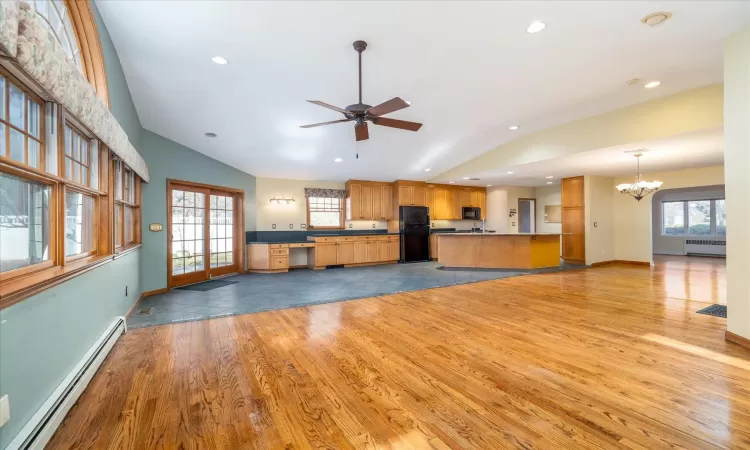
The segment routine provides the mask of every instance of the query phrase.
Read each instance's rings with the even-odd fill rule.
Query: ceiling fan
[[[358,40],[353,43],[353,47],[359,53],[359,103],[348,106],[344,109],[316,100],[307,100],[308,102],[342,113],[345,119],[300,126],[302,128],[308,128],[344,122],[356,121],[355,128],[356,141],[368,140],[369,136],[367,122],[371,122],[376,125],[395,128],[412,131],[417,131],[421,128],[422,124],[414,122],[385,118],[381,116],[409,107],[411,103],[397,97],[375,106],[367,105],[362,102],[362,53],[368,45],[365,41]]]

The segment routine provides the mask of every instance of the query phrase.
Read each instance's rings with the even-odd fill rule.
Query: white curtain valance
[[[0,5],[0,47],[8,55],[14,57],[21,68],[52,96],[86,126],[136,173],[145,181],[149,181],[148,166],[130,142],[125,132],[89,83],[65,53],[59,42],[50,29],[45,26],[42,20],[26,2],[15,0],[1,0]],[[15,25],[16,31],[12,31]]]

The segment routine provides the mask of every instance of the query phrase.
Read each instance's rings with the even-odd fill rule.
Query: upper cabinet
[[[398,219],[398,206],[425,206],[429,208],[429,213],[432,220],[461,220],[463,207],[481,207],[482,219],[486,218],[486,188],[435,184],[427,184],[423,182],[399,180],[391,184],[389,183],[351,180],[346,183],[347,197],[347,220],[385,220]]]
[[[347,220],[390,220],[392,217],[392,205],[393,189],[392,185],[388,183],[351,180],[346,183],[347,197],[347,209],[346,214]]]

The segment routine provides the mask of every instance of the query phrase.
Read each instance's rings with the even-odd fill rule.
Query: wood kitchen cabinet
[[[393,188],[391,184],[381,186],[381,208],[382,220],[389,220],[393,219]]]
[[[343,236],[318,236],[309,239],[314,240],[314,247],[308,250],[308,267],[318,270],[334,265],[352,266],[398,262],[400,255],[400,237],[396,235],[368,235],[364,236],[347,235]]]
[[[361,212],[360,218],[366,220],[372,220],[373,216],[373,187],[370,185],[363,185],[362,187]]]
[[[346,203],[347,207],[346,216],[347,220],[388,220],[392,218],[393,188],[390,183],[351,180],[346,183],[347,197]]]
[[[336,242],[316,242],[314,256],[315,254],[314,266],[321,266],[336,265],[338,258],[337,247]]]
[[[337,242],[336,245],[337,258],[336,259],[336,264],[340,265],[353,264],[356,262],[355,254],[356,250],[356,242],[353,241],[349,242]]]
[[[396,203],[394,206],[426,206],[426,185],[420,182],[404,181],[399,180],[394,183],[396,196],[394,196]]]
[[[364,241],[357,241],[355,244],[355,263],[360,264],[367,262],[367,243]]]
[[[395,239],[389,239],[388,243],[389,247],[389,256],[388,261],[398,261],[400,258],[400,241],[398,237],[395,237]]]
[[[386,241],[377,241],[378,251],[378,261],[381,262],[390,261],[390,242]]]
[[[457,195],[459,212],[460,208],[467,207],[471,207],[471,193],[470,189],[464,188],[458,190]]]
[[[366,262],[370,263],[374,263],[379,261],[378,256],[379,258],[378,247],[378,241],[367,241],[366,244],[367,248],[366,252],[367,258]]]
[[[431,186],[428,186],[425,191],[425,206],[428,207],[428,213],[433,220],[436,212],[435,207],[435,199],[434,201],[435,188]]]

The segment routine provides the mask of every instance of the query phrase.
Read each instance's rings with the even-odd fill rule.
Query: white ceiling
[[[633,143],[626,145],[594,150],[518,166],[503,168],[477,174],[481,181],[456,180],[458,184],[505,186],[545,186],[547,182],[558,183],[560,178],[583,175],[610,176],[635,176],[636,168],[636,159],[633,152],[645,149],[640,160],[641,171],[645,174],[699,167],[705,167],[723,164],[723,129],[716,128],[672,137],[665,139]],[[547,179],[548,175],[554,178]],[[439,180],[445,182],[451,180]]]
[[[663,1],[369,2],[141,1],[102,0],[97,2],[120,58],[143,127],[256,176],[323,180],[370,179],[374,180],[427,179],[525,133],[722,80],[722,38],[750,22],[750,1]],[[363,56],[364,102],[374,105],[398,95],[413,105],[388,117],[425,123],[417,133],[370,125],[370,140],[355,144],[352,123],[302,130],[299,125],[339,119],[340,114],[305,102],[308,98],[344,107],[357,101],[357,59],[350,43],[361,38],[370,44]],[[644,15],[661,10],[673,12],[673,19],[653,29],[639,22]],[[649,90],[624,84],[631,78],[662,81],[661,87]],[[524,30],[533,19],[547,22],[547,30],[531,35]],[[223,67],[210,62],[218,54],[231,62]],[[204,137],[205,131],[219,134],[214,140]],[[507,130],[513,123],[522,126],[517,132]]]

